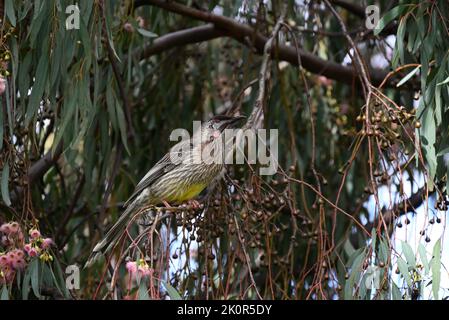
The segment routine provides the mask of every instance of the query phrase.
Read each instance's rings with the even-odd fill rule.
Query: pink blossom
[[[24,245],[24,248],[25,252],[29,253],[31,249],[31,244],[28,243]]]
[[[32,239],[36,239],[40,237],[41,235],[39,231],[40,230],[35,229],[31,229],[29,232],[30,236]]]
[[[5,255],[1,255],[0,258],[0,266],[5,266],[9,264],[9,260],[7,256]]]
[[[22,270],[24,269],[26,265],[26,261],[22,258],[17,258],[14,262],[13,260],[12,267],[17,270]]]
[[[134,32],[134,29],[131,23],[128,22],[124,24],[124,30],[128,32]]]
[[[20,227],[18,223],[16,222],[11,222],[10,225],[10,233],[15,233],[13,234],[17,233],[20,229]]]
[[[6,266],[2,268],[2,276],[0,276],[0,284],[11,283],[14,278],[15,273],[13,269],[7,266]]]
[[[2,77],[0,77],[0,95],[1,95],[5,92],[6,88],[6,80]]]
[[[24,256],[24,254],[23,250],[19,249],[15,249],[14,252],[16,256],[16,257],[21,258],[25,257]]]
[[[138,269],[139,273],[143,276],[149,276],[153,273],[153,269],[149,268],[149,267],[146,263],[145,265],[139,266]]]
[[[131,275],[135,275],[133,274],[137,273],[138,268],[137,267],[137,263],[132,261],[130,261],[126,263],[126,268]]]
[[[51,247],[54,243],[52,239],[50,238],[45,238],[42,243],[41,246],[42,249],[47,249]]]
[[[14,261],[17,258],[15,252],[11,251],[9,251],[6,255],[10,262]]]
[[[28,253],[30,257],[34,257],[38,256],[39,253],[37,249],[33,247],[32,246]]]
[[[10,234],[11,230],[11,225],[9,223],[5,223],[0,226],[0,232],[4,233],[8,235]]]

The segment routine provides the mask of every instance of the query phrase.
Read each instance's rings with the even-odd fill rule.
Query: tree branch
[[[383,219],[388,227],[390,233],[394,229],[395,225],[393,224],[394,220],[402,216],[414,211],[423,204],[426,198],[425,194],[426,192],[426,188],[425,186],[419,189],[408,198],[404,200],[393,205],[391,209],[387,209],[386,207],[383,207],[382,210]],[[380,219],[375,218],[374,221],[370,221],[364,225],[365,229],[370,231],[374,228],[376,228],[382,223]],[[351,233],[350,237],[350,241],[352,245],[356,248],[360,245],[358,233]],[[404,201],[408,205],[404,206]]]
[[[220,37],[227,36],[227,32],[215,28],[213,24],[207,24],[205,25],[178,31],[161,36],[154,40],[152,44],[143,49],[136,49],[133,54],[136,58],[147,58],[151,56],[176,47],[215,39]]]
[[[427,188],[424,186],[411,195],[408,199],[405,200],[406,205],[404,205],[404,200],[394,205],[392,209],[387,210],[386,208],[383,208],[383,218],[386,223],[390,223],[394,221],[394,219],[406,214],[414,211],[423,204],[426,198],[425,196]]]
[[[60,142],[53,152],[53,150],[48,151],[42,158],[38,160],[28,169],[27,176],[27,181],[28,185],[32,185],[36,181],[42,177],[56,162],[62,153],[63,149],[63,144],[64,143]],[[18,186],[13,191],[11,194],[11,201],[14,203],[21,196],[23,192],[23,188]]]
[[[33,164],[28,171],[28,183],[31,184],[44,175],[54,164],[62,153],[63,149],[63,145],[61,141],[58,145],[54,151],[52,150],[48,151],[44,156]]]
[[[268,38],[257,32],[250,26],[237,22],[233,19],[188,7],[175,2],[168,2],[161,0],[143,0],[135,3],[135,6],[146,5],[153,5],[168,11],[209,23],[211,23],[207,25],[184,30],[168,34],[155,40],[152,46],[146,48],[140,53],[140,57],[145,58],[177,46],[205,41],[224,36],[230,37],[247,46],[251,46],[255,49],[256,53],[262,55]],[[306,51],[299,49],[302,60],[303,67],[307,70],[313,73],[322,75],[335,80],[349,84],[360,83],[358,77],[356,70],[351,67],[347,67],[335,62],[324,60]],[[298,66],[296,47],[280,44],[277,48],[273,48],[271,55],[273,59],[276,51],[276,56],[279,60],[286,61],[294,65]],[[377,85],[381,83],[388,72],[370,70],[370,77],[373,85]]]

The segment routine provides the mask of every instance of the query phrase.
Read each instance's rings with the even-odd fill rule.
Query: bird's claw
[[[196,200],[189,200],[188,203],[192,209],[196,210],[201,208],[203,206]]]

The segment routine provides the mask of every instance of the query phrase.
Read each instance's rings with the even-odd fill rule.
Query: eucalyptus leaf
[[[164,281],[162,282],[164,286],[167,291],[168,294],[172,301],[173,300],[182,300],[182,298],[181,296],[176,289],[172,286],[166,281]]]
[[[421,242],[418,246],[418,250],[420,255],[421,262],[422,262],[425,269],[426,274],[430,271],[429,264],[427,257],[427,253],[425,248],[423,244]]]
[[[5,0],[4,4],[5,6],[6,15],[8,18],[12,26],[15,27],[16,25],[16,17],[14,7],[14,1],[12,0]]]
[[[31,285],[33,292],[36,297],[40,298],[40,286],[39,267],[39,260],[38,258],[34,258],[29,266],[31,275]]]
[[[8,187],[9,179],[10,168],[9,163],[6,163],[3,168],[1,172],[1,192],[3,201],[5,205],[10,206],[11,204],[10,196]]]
[[[6,284],[5,283],[2,287],[2,290],[0,296],[0,300],[9,300],[9,293],[8,288]]]
[[[148,289],[146,284],[145,281],[140,281],[139,287],[138,290],[138,299],[141,300],[149,300],[150,298],[148,293]]]
[[[137,31],[142,35],[149,38],[153,38],[158,37],[158,35],[154,33],[142,28],[138,28]]]
[[[418,66],[415,68],[407,74],[404,78],[400,80],[396,86],[397,87],[399,87],[408,81],[413,75],[417,73],[420,68],[420,66]]]
[[[411,287],[413,284],[410,274],[409,267],[405,261],[400,257],[398,257],[397,262],[397,263],[399,270],[403,277],[409,287]]]
[[[400,5],[395,7],[385,14],[379,21],[375,29],[374,28],[374,33],[375,35],[379,35],[382,30],[393,20],[399,16],[407,9],[407,5]]]
[[[438,300],[441,280],[441,239],[437,239],[439,240],[435,243],[433,250],[433,256],[431,264],[432,276],[432,288],[433,296],[435,300]]]
[[[410,267],[414,267],[416,264],[416,260],[414,252],[410,245],[407,242],[403,241],[401,242],[402,246],[402,251],[405,257],[407,262]]]

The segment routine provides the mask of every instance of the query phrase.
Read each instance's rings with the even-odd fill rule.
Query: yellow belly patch
[[[167,201],[179,202],[183,202],[191,199],[195,197],[201,193],[204,189],[206,186],[206,184],[193,184],[195,185],[191,185],[182,192],[177,193],[175,197],[172,198],[174,199],[170,199]]]

